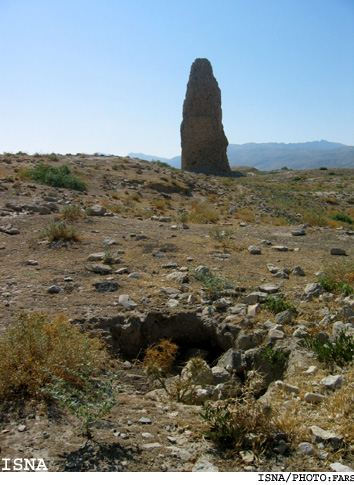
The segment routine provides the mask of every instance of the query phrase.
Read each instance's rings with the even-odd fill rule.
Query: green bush
[[[354,221],[353,220],[351,217],[345,214],[341,213],[337,213],[335,214],[330,216],[331,219],[342,222],[350,224],[353,224]]]
[[[328,364],[332,364],[334,363],[342,367],[350,363],[353,363],[354,353],[354,338],[346,335],[345,332],[341,332],[334,342],[329,341],[323,341],[318,336],[314,337],[310,335],[305,336],[299,344],[302,347],[312,351],[316,354],[317,358],[320,362],[324,362]]]
[[[282,294],[281,296],[274,297],[268,296],[266,299],[264,304],[266,308],[270,310],[273,314],[275,314],[288,310],[293,311],[291,312],[296,313],[296,309],[294,305],[284,301]]]
[[[272,370],[278,370],[282,368],[285,364],[287,360],[286,356],[282,350],[280,349],[274,350],[273,347],[266,347],[261,353],[261,360],[269,364]]]
[[[47,185],[54,187],[60,187],[82,191],[86,190],[86,184],[76,176],[71,174],[71,171],[67,165],[63,165],[59,167],[55,167],[41,163],[39,163],[35,168],[26,170],[25,175],[30,179],[42,184]]]
[[[52,381],[45,386],[42,390],[45,394],[58,401],[62,407],[66,408],[78,418],[81,422],[81,427],[83,432],[88,438],[91,437],[91,429],[96,420],[101,418],[107,414],[116,403],[115,397],[120,387],[116,385],[117,375],[110,373],[103,376],[95,377],[92,375],[97,374],[99,370],[87,364],[78,364],[76,369],[65,369],[66,372],[77,378],[80,383],[80,388],[71,385],[63,378],[51,375]]]

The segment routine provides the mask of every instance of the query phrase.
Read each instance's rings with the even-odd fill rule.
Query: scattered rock
[[[110,292],[114,292],[118,290],[118,284],[115,282],[108,281],[106,282],[99,282],[94,284],[95,287],[97,291],[101,293]]]
[[[90,264],[86,265],[86,267],[87,270],[97,274],[108,274],[112,273],[112,269],[111,266],[103,264]]]
[[[278,292],[280,288],[280,286],[276,284],[272,283],[265,283],[267,284],[260,285],[259,288],[260,291],[269,294],[273,294]]]
[[[141,447],[146,450],[151,451],[158,448],[162,447],[162,445],[160,443],[156,442],[152,443],[147,443],[142,445]]]
[[[261,248],[257,247],[259,246],[254,246],[252,245],[248,247],[248,252],[253,255],[257,255],[261,254]]]
[[[46,289],[46,292],[50,294],[55,294],[60,293],[64,291],[61,287],[56,285],[52,285]]]
[[[166,279],[170,279],[175,281],[179,283],[180,284],[187,283],[189,282],[189,278],[187,274],[182,272],[177,271],[170,274],[166,277]]]
[[[301,229],[301,228],[299,229],[295,229],[291,231],[292,236],[305,236],[306,234],[306,233],[305,229]]]
[[[132,274],[131,272],[127,278],[128,279],[141,279],[142,277],[142,275],[138,272],[132,272]]]
[[[119,304],[128,309],[131,310],[135,309],[138,305],[132,300],[130,296],[126,294],[123,294],[119,296]]]
[[[298,448],[301,454],[304,455],[310,456],[314,454],[315,450],[315,449],[311,443],[307,442],[303,442],[298,445]]]
[[[306,295],[310,295],[316,297],[320,295],[323,291],[323,289],[319,284],[315,283],[308,283],[304,291]]]
[[[305,394],[304,399],[306,402],[314,404],[318,404],[322,402],[325,398],[325,396],[321,395],[322,394],[308,392],[308,393]]]
[[[209,277],[213,275],[212,274],[209,268],[205,266],[200,266],[195,269],[195,272],[199,273],[203,276]]]
[[[268,263],[267,265],[267,269],[273,274],[278,273],[276,272],[280,271],[280,268],[275,265],[271,263]]]
[[[97,252],[99,253],[94,253],[90,254],[87,258],[88,261],[100,261],[105,257],[105,253],[103,252]]]
[[[107,246],[114,245],[118,245],[118,242],[114,239],[110,237],[105,237],[104,242],[103,240],[103,244],[106,246],[109,245]]]
[[[232,373],[232,371],[239,372],[247,368],[247,364],[245,355],[243,351],[239,350],[229,349],[218,361],[217,366],[225,368],[228,372]]]
[[[292,268],[291,273],[295,276],[305,276],[305,272],[303,270],[300,266],[296,266]]]
[[[332,255],[347,256],[346,251],[344,249],[336,248],[331,248],[330,250],[330,254]]]
[[[310,428],[310,432],[315,443],[327,443],[331,445],[333,449],[338,449],[340,446],[343,440],[343,436],[335,434],[335,433],[330,431],[324,430],[321,428],[317,426],[313,426]]]
[[[330,466],[331,470],[335,471],[336,472],[348,473],[349,472],[354,472],[354,469],[346,465],[344,465],[339,462],[334,462],[336,463],[331,463]]]
[[[280,252],[286,252],[290,249],[288,247],[284,246],[272,246],[272,249],[276,250]]]
[[[106,208],[104,206],[97,204],[95,204],[87,209],[86,212],[88,216],[95,216],[97,217],[104,216],[106,212]]]
[[[224,367],[218,366],[216,366],[211,369],[212,370],[213,378],[213,384],[216,385],[222,383],[228,382],[230,379],[230,374]]]
[[[150,418],[146,417],[143,417],[139,419],[139,423],[142,424],[151,424],[152,422]]]
[[[292,313],[290,310],[286,310],[277,314],[276,314],[275,318],[276,324],[282,325],[291,323],[292,319]]]
[[[340,389],[344,381],[343,376],[339,375],[330,375],[322,379],[320,384],[328,389]]]
[[[192,470],[192,472],[219,472],[219,471],[218,467],[209,462],[206,458],[200,457],[194,466]]]

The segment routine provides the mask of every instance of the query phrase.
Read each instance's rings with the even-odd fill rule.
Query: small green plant
[[[318,281],[322,288],[326,291],[338,293],[343,293],[347,296],[353,293],[354,273],[354,263],[351,259],[344,261],[340,261],[330,262],[325,263],[324,268],[323,274],[320,276]]]
[[[202,283],[210,297],[214,300],[219,298],[224,295],[227,290],[232,290],[234,287],[234,281],[230,279],[220,275],[205,275],[195,270],[191,270],[192,276]]]
[[[346,214],[341,213],[337,213],[335,214],[330,216],[331,219],[349,224],[353,224],[353,222],[354,222],[352,218]]]
[[[63,368],[68,374],[72,374],[80,383],[80,387],[70,385],[67,381],[60,377],[50,374],[51,380],[41,391],[60,403],[61,407],[66,408],[78,418],[81,422],[81,428],[85,436],[90,438],[92,434],[91,431],[93,423],[106,415],[116,403],[115,397],[121,386],[116,385],[117,375],[110,373],[103,376],[98,374],[100,370],[86,364],[79,364],[75,370]]]
[[[82,191],[86,190],[86,184],[76,176],[72,174],[68,166],[64,165],[57,167],[55,167],[41,163],[40,163],[34,168],[25,170],[24,175],[28,178],[42,184],[51,186],[56,187],[62,187],[75,190]]]
[[[166,162],[163,162],[159,160],[152,160],[152,163],[154,163],[159,166],[161,167],[168,168],[174,170],[175,170],[175,167],[173,167]]]
[[[223,246],[227,246],[230,242],[231,236],[233,235],[233,231],[229,229],[220,229],[219,227],[215,227],[215,228],[209,230],[209,236],[214,240],[219,243]]]
[[[240,396],[229,400],[222,405],[211,403],[207,403],[203,405],[204,410],[200,415],[207,425],[205,435],[221,447],[228,448],[244,448],[248,437],[253,437],[253,449],[263,449],[273,444],[273,440],[274,432],[279,430],[273,419],[271,408],[263,405],[257,401],[252,390],[252,385],[253,377],[246,380]]]
[[[50,153],[52,154],[48,155],[48,160],[53,161],[59,161],[59,159],[57,155],[54,153]]]
[[[345,332],[341,332],[334,342],[329,341],[324,341],[317,336],[317,337],[310,335],[303,337],[299,344],[302,347],[312,351],[316,354],[317,358],[320,362],[324,362],[328,364],[332,364],[334,363],[342,367],[350,363],[353,364],[354,352],[354,338],[346,335]]]
[[[318,169],[320,170],[328,170],[328,168],[324,166],[323,166]]]
[[[201,418],[208,424],[208,428],[205,433],[207,437],[223,448],[230,448],[234,446],[238,439],[238,431],[233,423],[233,416],[231,412],[229,403],[225,403],[224,405],[219,405],[213,406],[209,403],[203,405],[204,412],[200,414]]]
[[[46,237],[50,242],[58,241],[69,242],[80,242],[81,238],[74,227],[69,227],[63,222],[52,222],[49,226],[45,228],[41,234],[42,237]]]
[[[115,257],[113,256],[112,251],[110,246],[106,244],[104,247],[104,253],[103,262],[106,264],[113,264],[115,261]]]
[[[303,180],[302,177],[298,176],[296,176],[291,180],[294,182],[302,181]]]
[[[264,306],[274,314],[276,314],[282,312],[286,310],[290,310],[291,312],[296,313],[296,308],[294,305],[284,301],[284,296],[280,295],[276,297],[268,296],[265,301]]]
[[[282,350],[278,349],[274,350],[274,348],[269,346],[268,345],[261,353],[261,360],[267,363],[268,363],[272,370],[279,370],[283,368],[287,360],[286,356]]]

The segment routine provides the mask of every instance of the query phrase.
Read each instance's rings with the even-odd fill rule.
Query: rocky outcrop
[[[182,164],[182,170],[208,174],[223,175],[230,175],[231,172],[227,157],[227,151],[228,141],[224,133],[222,122],[221,97],[221,92],[213,73],[211,63],[206,59],[196,59],[192,65],[183,108],[183,120],[181,126]]]

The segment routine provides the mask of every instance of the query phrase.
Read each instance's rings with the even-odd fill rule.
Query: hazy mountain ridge
[[[332,142],[323,140],[303,143],[263,143],[231,144],[228,147],[228,157],[230,166],[251,166],[264,171],[278,169],[285,167],[296,170],[315,168],[323,166],[330,168],[354,168],[354,147]],[[129,153],[129,157],[143,159],[149,161],[159,160],[168,163],[177,168],[181,168],[181,157],[177,156],[170,159],[157,156],[147,155],[140,153]]]

